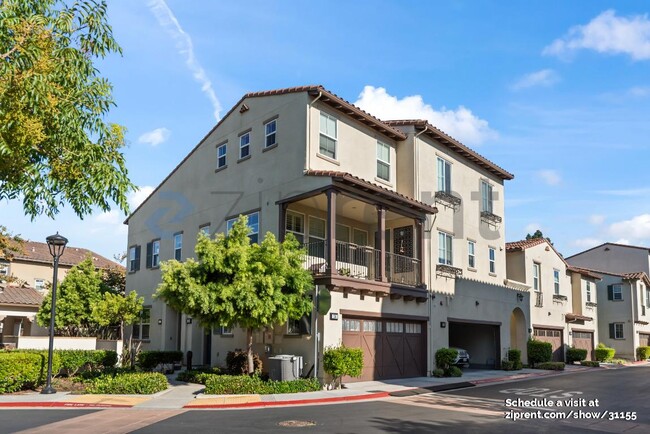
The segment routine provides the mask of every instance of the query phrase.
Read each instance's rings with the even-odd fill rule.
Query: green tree
[[[241,215],[227,235],[218,234],[213,241],[203,234],[199,235],[195,250],[198,260],[189,259],[182,263],[173,260],[162,263],[162,282],[159,286],[156,295],[173,308],[190,315],[206,327],[237,325],[247,330],[248,372],[254,373],[252,346],[254,330],[286,322],[289,318],[298,319],[311,310],[313,305],[309,292],[313,287],[313,279],[302,263],[302,251],[298,242],[290,233],[282,244],[271,233],[267,233],[261,244],[250,244],[247,218]]]
[[[123,339],[125,325],[133,324],[138,319],[143,307],[144,297],[138,297],[137,292],[133,291],[126,296],[109,292],[104,293],[102,299],[93,306],[92,314],[92,318],[99,326],[110,326],[115,324],[119,324],[120,330],[119,338]]]
[[[116,265],[105,269],[101,269],[102,292],[109,291],[115,294],[125,295],[126,285],[126,272],[124,268]]]
[[[69,270],[65,278],[57,287],[57,298],[55,322],[55,328],[58,334],[69,336],[91,336],[97,331],[98,325],[92,315],[93,307],[102,300],[102,287],[101,272],[96,270],[90,256]],[[51,311],[51,294],[48,290],[48,295],[44,298],[37,315],[38,324],[44,327],[49,326]]]
[[[22,199],[25,213],[33,218],[44,213],[52,218],[66,202],[81,217],[92,212],[94,207],[108,212],[112,202],[128,213],[127,193],[135,188],[128,178],[123,154],[125,127],[105,122],[105,117],[114,103],[111,84],[99,74],[94,62],[112,53],[121,53],[106,17],[106,2],[93,0],[2,0],[0,4],[0,200]]]
[[[526,235],[526,240],[537,239],[545,238],[551,245],[553,244],[550,239],[551,238],[544,237],[544,236],[541,230],[537,229],[532,235],[530,233]]]

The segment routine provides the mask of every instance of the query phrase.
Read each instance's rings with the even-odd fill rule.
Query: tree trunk
[[[254,373],[254,366],[252,346],[253,346],[253,332],[252,328],[247,328],[247,347],[248,367],[248,371],[249,375]]]

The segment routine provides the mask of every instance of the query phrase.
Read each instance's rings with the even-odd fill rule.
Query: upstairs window
[[[586,282],[586,302],[592,302],[592,295],[591,282],[587,281]]]
[[[437,263],[447,265],[452,265],[453,261],[452,242],[452,236],[449,234],[443,232],[439,232],[439,259]]]
[[[211,236],[211,226],[209,223],[201,226],[200,225],[199,231],[205,235],[209,237]]]
[[[43,291],[45,288],[45,279],[41,279],[37,278],[36,280],[35,278],[35,283],[34,287],[36,290]]]
[[[560,294],[560,271],[556,269],[553,270],[554,286],[554,293],[558,295]]]
[[[613,301],[619,301],[623,300],[622,295],[622,285],[620,284],[614,284],[612,285],[608,285],[608,300]]]
[[[540,264],[538,263],[533,263],[533,289],[536,291],[541,291],[540,278]]]
[[[227,147],[227,143],[225,143],[217,147],[217,169],[221,168],[226,167],[226,159]]]
[[[472,268],[476,268],[475,247],[475,242],[473,241],[468,241],[468,267]]]
[[[151,307],[144,307],[141,313],[139,320],[133,324],[133,331],[132,335],[133,339],[138,340],[149,340],[150,336],[150,329]]]
[[[155,240],[147,244],[147,248],[146,255],[147,253],[146,262],[146,268],[155,268],[159,266],[159,262],[160,258],[159,256],[160,250],[160,240]]]
[[[181,233],[177,233],[175,234],[174,235],[174,258],[175,260],[180,261],[182,256],[182,240],[183,234]]]
[[[246,133],[240,136],[240,147],[239,158],[242,159],[248,157],[250,154],[250,133]]]
[[[304,221],[304,215],[294,212],[288,211],[286,215],[286,224],[285,228],[287,233],[292,233],[301,244],[304,243],[304,236],[305,232]]]
[[[7,276],[9,273],[9,265],[6,263],[0,263],[0,276]]]
[[[437,191],[441,191],[447,193],[451,193],[451,164],[438,156],[437,161],[437,174],[438,186]]]
[[[259,212],[254,212],[247,215],[247,224],[250,230],[249,235],[248,235],[252,243],[258,243],[259,237]],[[232,218],[227,221],[227,232],[229,232],[234,224],[238,218]]]
[[[650,288],[646,287],[646,291],[645,289],[646,295],[646,307],[650,309]]]
[[[129,272],[134,272],[140,269],[141,246],[132,246],[129,250]]]
[[[493,187],[487,182],[481,180],[481,211],[486,212],[492,214],[493,212],[493,201],[492,197],[493,193]]]
[[[390,146],[378,141],[377,144],[377,177],[381,179],[386,181],[390,181]]]
[[[496,252],[495,248],[490,247],[489,250],[489,272],[494,274],[495,272],[496,274]]]
[[[320,140],[319,153],[332,159],[336,159],[337,143],[337,120],[333,117],[327,114],[320,112]]]
[[[277,120],[272,120],[265,124],[264,129],[265,127],[265,147],[268,148],[272,146],[277,144],[276,137]]]

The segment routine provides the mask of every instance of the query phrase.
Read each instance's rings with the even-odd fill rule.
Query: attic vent
[[[249,110],[249,108],[246,104],[242,104],[242,106],[240,108],[239,112],[242,113],[243,113]]]
[[[604,251],[609,251],[610,250],[609,247],[605,247]]]

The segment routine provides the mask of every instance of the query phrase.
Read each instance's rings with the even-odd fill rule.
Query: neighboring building
[[[506,243],[508,279],[524,283],[532,289],[530,297],[530,314],[533,338],[552,344],[554,361],[564,361],[567,347],[573,347],[588,349],[588,359],[591,359],[595,343],[598,338],[598,320],[597,305],[595,301],[595,281],[600,277],[591,272],[569,266],[546,238],[538,238]]]
[[[650,275],[650,248],[613,243],[605,243],[595,247],[584,251],[566,258],[568,263],[577,267],[604,271],[621,274],[643,272]]]
[[[192,351],[196,362],[223,366],[227,351],[245,347],[245,332],[236,327],[205,330],[152,296],[160,281],[160,262],[174,258],[182,260],[193,256],[197,233],[225,232],[239,214],[248,215],[252,241],[259,241],[268,230],[281,238],[289,231],[306,245],[305,265],[314,273],[316,288],[331,292],[332,307],[327,315],[287,323],[254,334],[254,350],[264,357],[274,354],[296,354],[304,357],[307,372],[313,368],[316,345],[313,331],[317,328],[320,338],[317,349],[342,343],[364,349],[365,365],[361,380],[429,375],[433,368],[433,350],[446,345],[467,346],[477,364],[496,367],[511,343],[511,316],[516,313],[516,328],[524,334],[529,322],[521,308],[529,294],[504,285],[506,276],[503,231],[503,182],[512,175],[422,120],[382,122],[318,85],[246,94],[222,119],[125,222],[129,225],[127,291],[136,290],[145,297],[146,312],[142,322],[134,327],[134,335],[148,349]]]
[[[47,334],[47,329],[36,325],[35,317],[47,288],[53,277],[53,259],[46,243],[30,241],[24,241],[13,254],[12,260],[0,257],[0,344],[13,344],[17,336],[34,336]],[[61,281],[72,267],[90,255],[96,268],[124,268],[121,265],[87,249],[68,246],[59,260],[58,276]]]

